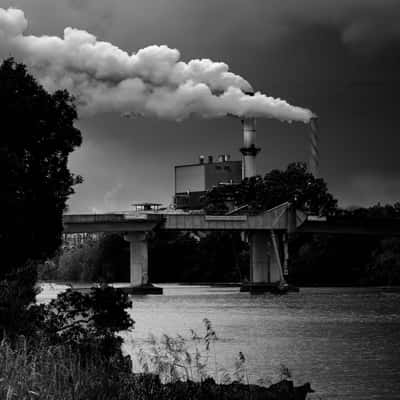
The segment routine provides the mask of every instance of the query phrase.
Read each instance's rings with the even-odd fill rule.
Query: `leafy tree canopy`
[[[2,183],[0,198],[0,207],[2,211],[2,222],[0,226],[0,246],[2,255],[0,278],[4,278],[8,273],[22,266],[29,260],[42,260],[52,255],[61,243],[62,221],[62,214],[65,209],[68,196],[73,193],[73,185],[81,181],[80,177],[72,175],[67,166],[68,156],[81,142],[81,132],[73,125],[78,116],[72,98],[66,91],[57,91],[52,94],[45,91],[27,71],[25,66],[9,58],[0,65],[0,106],[2,133],[0,140],[0,179]]]
[[[337,208],[337,201],[328,191],[327,185],[324,180],[320,178],[316,178],[307,171],[306,163],[292,163],[284,170],[272,170],[263,177],[259,176],[243,180],[241,184],[237,185],[230,185],[218,186],[214,188],[206,194],[206,207],[209,212],[216,212],[227,211],[230,206],[241,207],[239,206],[248,205],[248,209],[253,212],[260,212],[274,207],[285,202],[289,201],[298,208],[313,214],[324,215],[329,215],[335,212]]]

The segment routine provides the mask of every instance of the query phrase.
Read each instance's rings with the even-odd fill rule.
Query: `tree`
[[[53,255],[61,243],[62,223],[62,216],[68,198],[73,192],[72,186],[82,180],[79,176],[75,176],[68,170],[67,163],[69,154],[81,143],[81,132],[73,125],[78,116],[72,98],[66,91],[57,91],[52,94],[45,91],[27,71],[25,66],[7,58],[0,67],[0,103],[2,134],[0,138],[0,179],[2,183],[2,190],[0,196],[0,206],[3,213],[0,228],[1,263],[0,278],[4,278],[6,274],[22,266],[29,260],[42,260]]]
[[[366,270],[374,250],[379,242],[377,238],[372,236],[346,235],[336,235],[303,233],[291,235],[289,246],[289,252],[291,256],[289,266],[289,282],[299,285],[357,285],[365,283]]]
[[[337,207],[337,201],[328,191],[327,185],[322,178],[316,178],[307,171],[306,163],[290,163],[285,171],[273,170],[265,175],[263,182],[264,191],[260,194],[264,207],[271,208],[284,202],[289,201],[293,203],[295,207],[314,214],[319,214],[328,215],[334,213]]]
[[[400,203],[398,202],[394,203],[393,205],[389,204],[383,205],[379,202],[372,206],[367,208],[361,207],[352,207],[345,209],[338,210],[338,214],[342,216],[349,217],[361,218],[378,219],[391,219],[400,218]]]
[[[274,207],[288,201],[294,204],[295,207],[314,214],[322,215],[329,215],[335,212],[337,208],[337,201],[328,191],[327,186],[324,180],[320,178],[315,178],[311,173],[307,172],[306,164],[297,162],[289,164],[285,171],[275,169],[266,174],[263,178],[259,176],[244,179],[241,184],[228,186],[218,186],[214,188],[206,194],[206,208],[211,211],[218,210],[226,211],[228,208],[227,204],[232,204],[237,207],[248,205],[248,210],[257,213]]]
[[[118,234],[104,234],[97,240],[90,239],[85,241],[76,248],[70,249],[64,249],[63,252],[52,261],[53,267],[49,270],[45,265],[41,265],[39,269],[39,274],[43,279],[70,281],[99,282],[129,282],[130,258],[129,244]]]
[[[149,254],[149,269],[153,280],[157,282],[206,282],[239,281],[243,276],[248,275],[246,271],[248,263],[245,257],[245,246],[237,232],[211,232],[207,234],[202,233],[198,234],[184,232],[180,233],[169,231],[160,231],[155,235],[150,243]]]
[[[399,238],[386,238],[381,240],[380,244],[375,250],[367,267],[367,275],[366,277],[367,283],[378,285],[400,285],[400,242]]]
[[[201,272],[199,248],[198,240],[192,234],[183,232],[163,231],[159,231],[152,239],[149,244],[149,269],[153,281],[157,282],[190,282],[196,280]]]
[[[0,208],[2,212],[2,220],[0,226],[0,248],[1,252],[0,283],[2,294],[0,298],[0,329],[17,332],[28,317],[27,305],[35,300],[36,267],[35,263],[53,255],[61,244],[62,224],[62,216],[69,195],[73,193],[73,185],[80,182],[81,178],[70,173],[67,166],[68,156],[81,142],[81,132],[73,125],[78,116],[72,98],[66,91],[57,91],[52,94],[45,91],[27,71],[25,66],[9,58],[0,65],[0,112],[2,133],[0,137],[0,179],[2,186],[0,194]]]

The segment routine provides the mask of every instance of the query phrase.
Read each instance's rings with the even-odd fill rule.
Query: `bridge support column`
[[[242,285],[241,291],[260,292],[281,292],[287,288],[283,273],[283,267],[286,256],[284,249],[284,244],[282,235],[271,230],[269,231],[257,231],[249,232],[250,270],[250,282],[246,283]]]
[[[149,282],[148,265],[148,249],[147,236],[146,232],[131,232],[123,237],[124,239],[130,243],[130,287],[124,289],[130,294],[162,294],[162,288],[155,287]]]
[[[280,282],[282,279],[280,268],[280,260],[278,260],[275,251],[270,232],[264,231],[256,232],[251,233],[249,238],[250,252],[250,274],[252,283],[273,283]]]
[[[148,250],[146,234],[145,232],[133,232],[125,235],[124,239],[130,243],[130,281],[131,285],[135,286],[139,286],[148,284]]]

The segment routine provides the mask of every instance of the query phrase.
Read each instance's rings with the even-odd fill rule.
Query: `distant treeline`
[[[346,235],[306,234],[294,234],[290,241],[290,280],[294,283],[301,285],[400,285],[400,238],[375,236]],[[335,214],[348,217],[377,218],[400,218],[400,203],[383,206],[379,204],[368,208],[355,208],[344,210],[338,209]]]
[[[226,281],[235,282],[248,278],[248,263],[247,244],[241,241],[239,234],[215,233],[199,236],[192,233],[180,233],[161,231],[156,233],[154,237],[149,239],[149,272],[151,281],[156,282],[222,282]],[[129,281],[129,244],[124,240],[122,235],[115,234],[103,235],[98,241],[89,240],[72,249],[62,251],[58,256],[41,266],[39,272],[40,278],[44,280],[121,282]]]

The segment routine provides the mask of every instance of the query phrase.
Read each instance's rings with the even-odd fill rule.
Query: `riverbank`
[[[91,351],[90,354],[79,355],[67,345],[50,346],[43,343],[30,344],[22,339],[12,346],[4,339],[0,344],[0,398],[68,400],[168,400],[172,399],[179,400],[246,400],[268,399],[281,400],[303,400],[313,391],[308,383],[296,388],[291,380],[283,380],[268,387],[237,382],[226,384],[218,384],[211,378],[206,378],[201,383],[188,380],[182,381],[171,374],[169,383],[162,383],[158,375],[148,373],[132,374],[130,360],[117,354],[107,359],[97,351]]]
[[[151,390],[158,395],[153,399],[168,399],[185,400],[189,399],[196,400],[290,400],[305,400],[308,394],[314,392],[309,382],[296,388],[291,380],[282,380],[268,387],[249,384],[244,384],[237,382],[226,384],[218,384],[211,378],[207,378],[203,382],[181,381],[166,384],[162,384],[157,375],[145,374],[139,374],[134,377],[135,382],[146,390]]]

